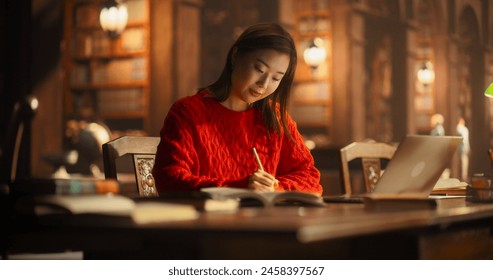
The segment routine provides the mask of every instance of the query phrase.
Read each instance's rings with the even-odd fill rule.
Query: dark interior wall
[[[398,142],[403,139],[407,132],[407,116],[409,115],[407,103],[407,95],[402,93],[407,91],[407,85],[408,81],[407,77],[407,73],[405,65],[408,65],[407,60],[408,49],[407,47],[408,43],[406,33],[406,27],[402,24],[396,24],[392,27],[395,33],[394,40],[394,46],[392,56],[393,60],[394,78],[392,84],[394,91],[394,98],[391,105],[394,109],[391,114],[393,125],[393,142]]]
[[[201,82],[201,86],[205,86],[215,81],[219,76],[224,66],[225,60],[230,47],[242,31],[250,25],[261,22],[279,22],[278,0],[261,0],[241,1],[219,0],[205,0],[201,17],[201,24],[202,28],[201,33]]]
[[[57,153],[62,150],[63,132],[63,82],[62,57],[64,21],[64,7],[65,1],[53,0],[32,0],[31,11],[32,36],[30,72],[32,84],[32,94],[39,100],[39,107],[32,124],[32,143],[31,164],[34,176],[45,176],[54,172],[53,167],[42,160],[43,153]]]
[[[480,27],[478,18],[471,7],[466,7],[461,13],[458,27],[462,45],[461,48],[466,56],[470,57],[470,61],[464,67],[468,69],[463,78],[467,83],[470,88],[470,96],[466,96],[470,101],[459,104],[459,108],[460,116],[464,118],[469,131],[471,149],[469,171],[476,173],[488,173],[491,169],[487,154],[489,148],[489,136],[486,132],[489,126],[486,120],[486,115],[484,103],[486,101],[483,95],[485,82],[485,58],[483,52],[484,44],[483,46],[484,39],[480,35]]]
[[[150,0],[151,38],[151,70],[150,109],[150,128],[149,135],[154,136],[158,136],[167,112],[171,106],[172,102],[173,82],[173,78],[172,67],[168,66],[173,64],[173,20],[172,16],[173,6],[173,0]]]
[[[29,147],[32,152],[22,153],[20,161],[29,167],[34,165],[33,170],[37,170],[41,164],[40,170],[49,172],[49,166],[43,167],[39,155],[41,151],[58,150],[62,131],[61,126],[56,123],[61,123],[61,106],[55,104],[61,104],[62,83],[59,70],[61,53],[60,49],[63,32],[63,1],[53,0],[39,0],[29,1],[7,0],[2,2],[1,20],[2,58],[0,105],[0,137],[3,144],[6,128],[15,102],[29,95],[34,95],[39,101],[38,111],[33,121],[30,139],[25,140],[28,146],[20,150],[27,151]]]
[[[32,54],[32,65],[31,69],[32,77],[32,82],[34,86],[39,84],[46,80],[52,70],[58,67],[61,57],[61,49],[60,51],[63,35],[63,1],[51,0],[34,0],[32,6]]]
[[[0,66],[1,64],[0,76],[0,131],[5,131],[6,116],[7,102],[6,103],[7,98],[5,92],[6,83],[5,85],[6,54],[6,50],[7,46],[3,43],[5,39],[3,39],[0,45],[0,52],[2,55],[0,58]],[[0,38],[5,38],[6,38],[6,6],[5,2],[1,2],[0,11]],[[3,132],[0,137],[0,144],[3,139]],[[0,145],[0,156],[1,154],[1,143]]]
[[[1,100],[0,105],[0,133],[3,143],[4,134],[9,116],[16,101],[30,92],[30,75],[28,66],[30,63],[30,42],[31,26],[30,15],[31,5],[30,1],[2,0],[1,10],[2,21],[1,28],[1,36],[2,40],[1,44],[2,52],[2,68],[0,76],[1,90],[0,96]]]
[[[372,75],[378,74],[376,69],[372,69],[376,54],[383,46],[385,38],[389,40],[387,43],[388,57],[391,69],[390,80],[390,96],[388,101],[384,102],[382,97],[373,96],[368,91],[366,100],[369,105],[369,110],[366,115],[368,120],[375,116],[376,111],[385,111],[384,106],[388,106],[386,114],[380,113],[383,119],[379,120],[380,124],[372,124],[377,126],[372,131],[367,129],[367,137],[380,141],[389,142],[399,142],[405,136],[407,129],[406,116],[408,115],[406,95],[407,89],[407,60],[408,43],[406,35],[406,30],[408,27],[406,23],[406,19],[412,11],[410,3],[402,3],[406,7],[402,7],[397,1],[387,1],[386,5],[382,6],[378,5],[373,7],[370,1],[370,11],[366,14],[365,23],[365,66],[368,76],[366,82],[368,86],[364,87],[371,90]],[[384,130],[386,120],[390,125],[390,132]]]
[[[31,89],[31,80],[29,67],[31,59],[30,51],[31,37],[30,1],[23,1],[7,0],[2,2],[1,20],[2,22],[1,33],[2,43],[2,59],[0,105],[0,142],[2,147],[4,145],[8,122],[15,103],[20,99],[28,95]],[[19,157],[18,174],[29,174],[31,169],[30,166],[30,134],[27,132],[23,141]],[[3,151],[0,148],[0,157]],[[5,147],[2,149],[8,149],[11,147]]]

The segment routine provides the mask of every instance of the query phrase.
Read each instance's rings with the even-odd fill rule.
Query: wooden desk
[[[37,222],[41,225],[35,232],[29,230],[16,234],[9,250],[16,252],[39,250],[84,250],[86,258],[137,259],[486,259],[493,258],[492,232],[493,222],[493,204],[473,204],[463,200],[442,200],[436,210],[367,212],[361,204],[331,204],[326,208],[280,207],[276,208],[244,208],[235,213],[204,213],[196,220],[164,223],[142,226],[134,225],[129,219],[121,218],[117,219],[91,215],[45,217]]]

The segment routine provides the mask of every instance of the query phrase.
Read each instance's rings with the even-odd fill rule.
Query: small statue
[[[431,117],[431,121],[430,121],[432,129],[430,133],[430,135],[437,136],[444,136],[445,134],[445,130],[443,125],[444,121],[444,119],[443,115],[439,114],[435,114]]]
[[[464,118],[461,117],[458,122],[456,129],[456,131],[458,135],[463,137],[462,143],[459,146],[460,169],[461,173],[461,179],[463,180],[467,180],[468,176],[469,157],[470,151],[469,135],[469,131],[467,127],[465,126],[465,122]]]

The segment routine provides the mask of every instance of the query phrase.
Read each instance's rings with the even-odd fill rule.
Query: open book
[[[295,191],[273,192],[259,192],[247,189],[223,187],[216,187],[212,188],[205,188],[201,191],[208,193],[212,199],[221,200],[233,198],[239,200],[241,206],[263,206],[267,207],[274,206],[288,206],[292,205],[313,206],[325,206],[325,204],[320,196],[314,194]]]
[[[465,182],[463,182],[456,178],[448,178],[444,179],[439,179],[437,183],[435,185],[431,193],[431,195],[466,195],[466,187],[469,185]]]

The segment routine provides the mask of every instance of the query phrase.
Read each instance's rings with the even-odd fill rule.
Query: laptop
[[[450,162],[457,150],[459,145],[462,141],[462,137],[458,136],[438,136],[416,135],[408,135],[402,140],[392,158],[389,162],[384,172],[371,193],[362,194],[347,196],[323,196],[325,202],[363,202],[363,197],[375,195],[402,194],[411,195],[417,197],[427,198],[430,194],[441,175]]]

